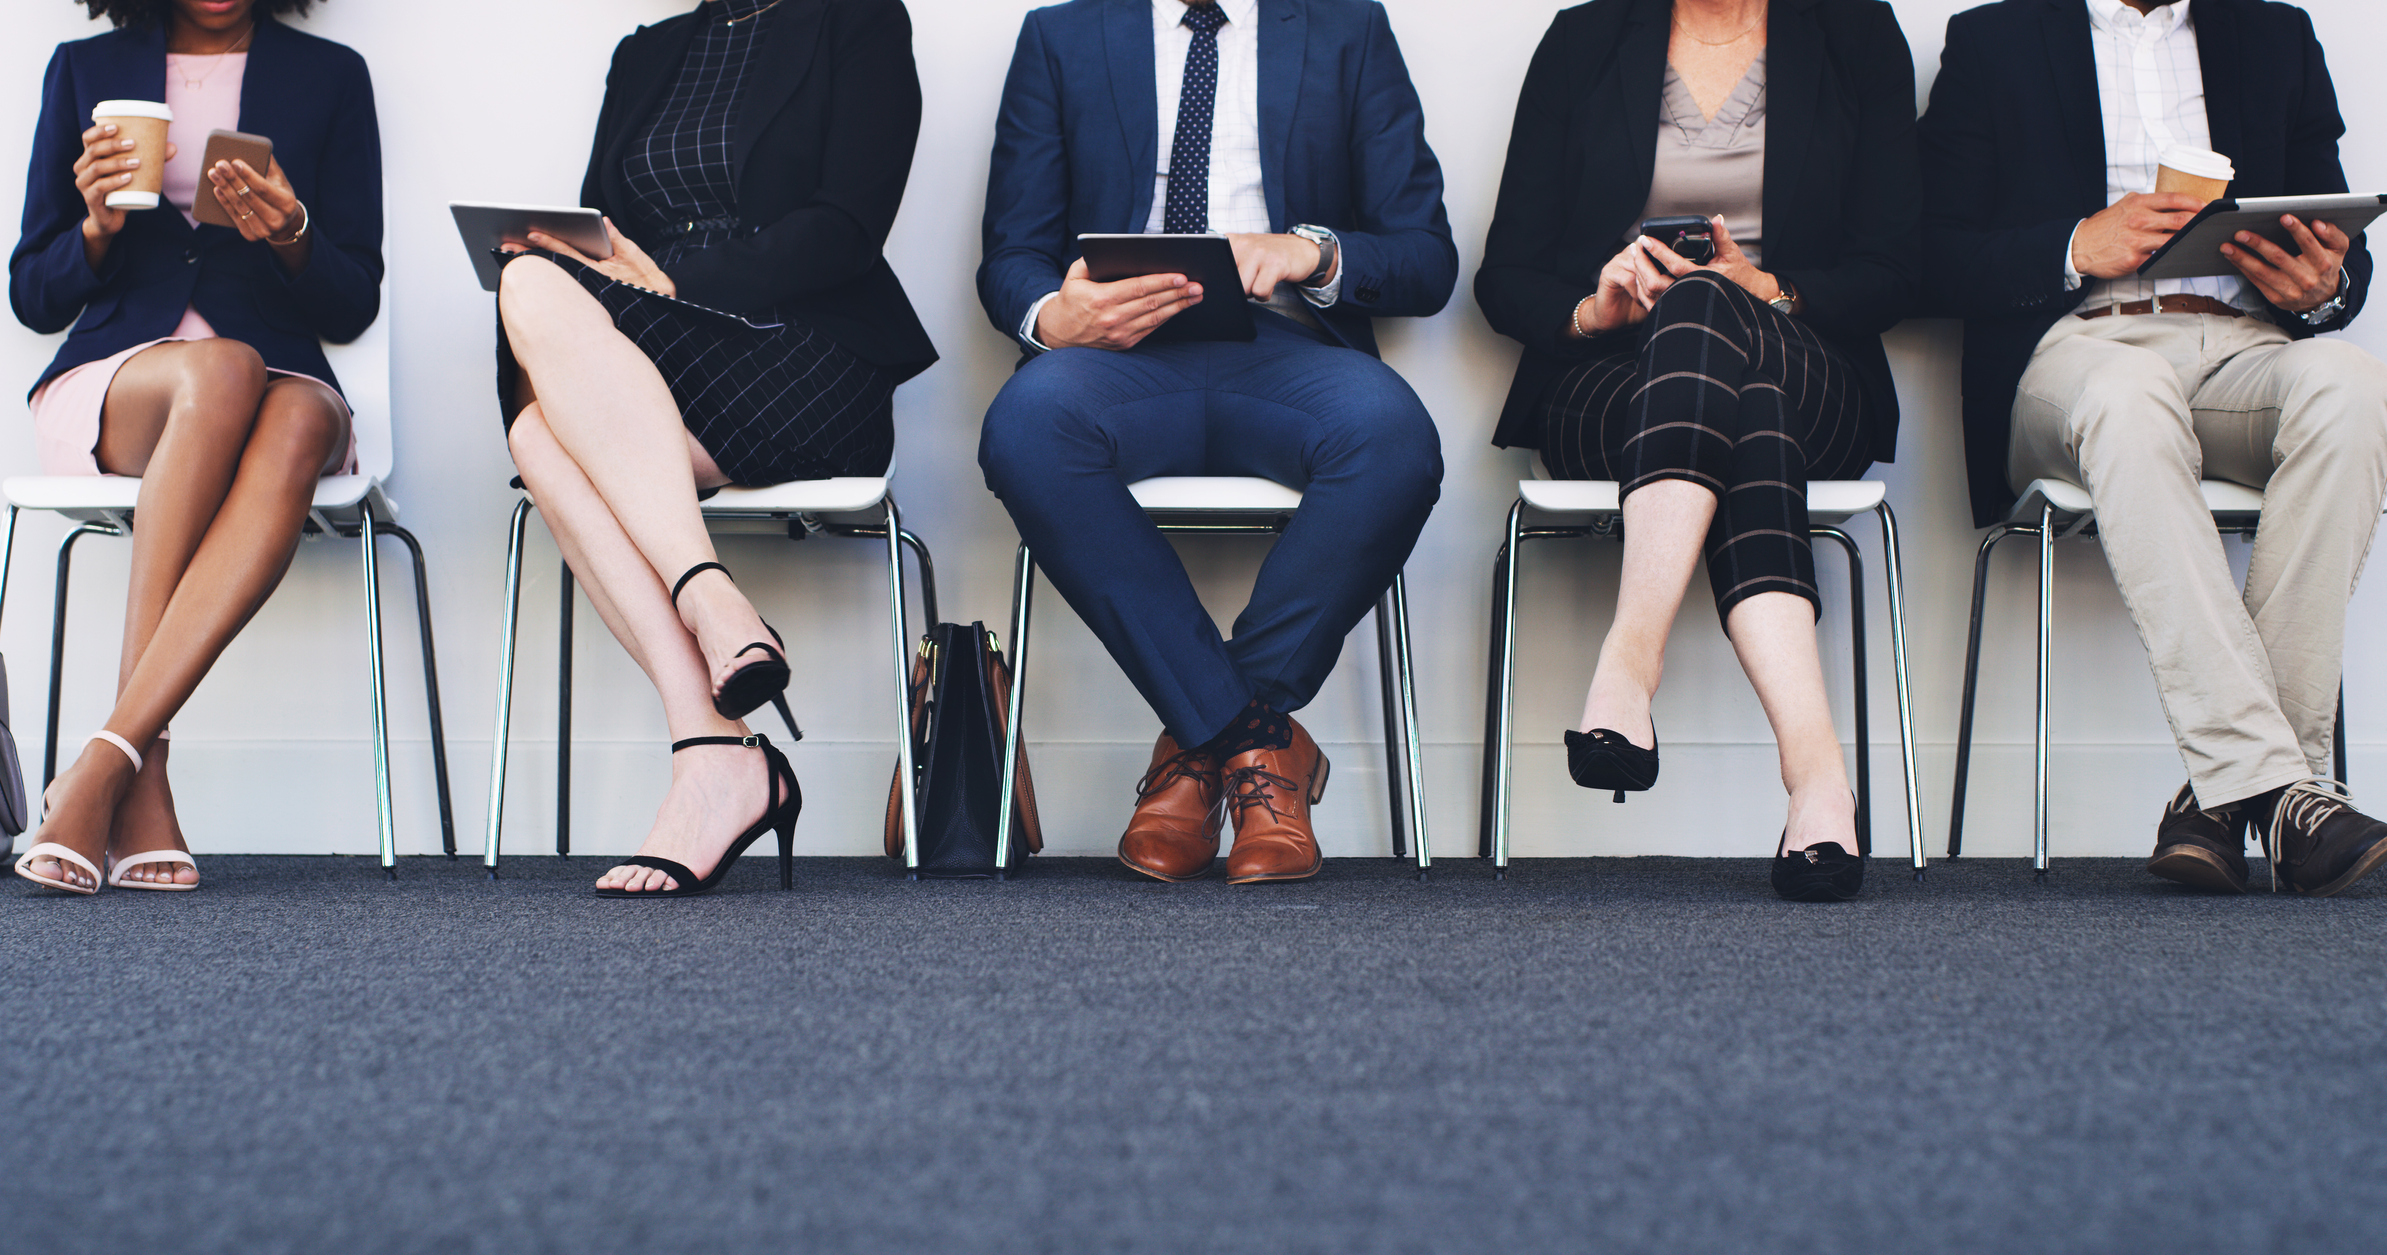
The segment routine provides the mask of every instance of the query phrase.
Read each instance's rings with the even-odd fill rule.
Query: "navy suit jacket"
[[[1260,0],[1258,7],[1258,111],[1264,188],[1273,232],[1301,222],[1330,228],[1339,236],[1342,268],[1338,303],[1317,313],[1330,332],[1351,348],[1376,353],[1372,316],[1431,315],[1445,306],[1457,280],[1457,255],[1443,206],[1441,169],[1424,138],[1421,107],[1381,6],[1372,0]],[[1002,97],[983,225],[984,256],[977,278],[980,299],[996,327],[1013,337],[1036,300],[1058,289],[1083,233],[1140,233],[1153,200],[1159,145],[1151,0],[1071,0],[1026,15]]]
[[[1919,129],[1925,188],[1924,230],[1931,311],[1965,319],[1963,378],[1965,444],[1975,525],[1988,526],[2002,518],[2016,498],[2007,478],[2009,428],[2015,391],[2039,340],[2056,321],[2078,307],[2087,290],[2065,288],[2064,253],[2076,224],[2108,205],[2103,123],[2086,0],[2005,0],[1959,14],[1950,20],[1940,72]],[[2336,146],[2345,129],[2319,42],[2302,9],[2262,0],[2190,0],[2213,148],[2234,161],[2233,197],[2339,193],[2348,189]],[[2363,306],[2373,262],[2359,237],[2345,265],[2349,285],[2346,311],[2317,330],[2282,310],[2274,320],[2297,339],[2346,326]]]
[[[337,386],[320,343],[353,341],[378,315],[383,221],[379,139],[371,84],[364,60],[353,50],[260,16],[244,72],[239,129],[272,138],[278,162],[308,210],[313,244],[306,269],[289,275],[262,242],[244,241],[233,228],[191,224],[170,206],[130,213],[96,273],[85,260],[79,226],[88,212],[72,174],[95,103],[111,99],[164,100],[166,55],[162,30],[121,29],[60,45],[49,64],[29,170],[21,236],[10,260],[10,300],[18,320],[39,333],[74,329],[34,387],[67,370],[171,333],[187,308],[196,308],[220,335],[252,346],[270,368],[308,374]]]

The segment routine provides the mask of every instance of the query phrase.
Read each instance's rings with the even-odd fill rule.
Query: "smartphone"
[[[199,185],[195,194],[192,215],[199,223],[237,228],[237,223],[213,193],[213,185],[206,175],[220,161],[244,161],[261,175],[270,170],[273,142],[267,137],[218,128],[210,132],[203,152]]]
[[[1639,234],[1667,247],[1693,265],[1706,265],[1714,260],[1713,224],[1710,219],[1700,216],[1651,217],[1640,224]]]

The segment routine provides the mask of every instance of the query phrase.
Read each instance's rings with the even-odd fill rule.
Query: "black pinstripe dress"
[[[892,379],[834,341],[774,309],[741,317],[690,304],[617,281],[572,260],[549,255],[598,300],[620,331],[652,359],[671,391],[687,427],[733,483],[750,486],[844,475],[878,475],[893,452]],[[643,237],[667,241],[652,254],[666,274],[687,254],[734,239],[739,234],[732,141],[736,107],[776,13],[768,0],[713,0],[719,18],[697,31],[671,89],[623,159]],[[509,426],[515,409],[515,365],[500,322],[499,389]]]

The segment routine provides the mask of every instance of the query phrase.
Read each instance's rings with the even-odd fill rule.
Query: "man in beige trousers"
[[[1926,246],[1938,305],[1966,319],[1965,426],[1976,525],[1995,523],[2034,478],[2066,479],[2090,490],[2107,558],[2148,653],[2189,778],[2160,816],[2150,872],[2184,884],[2238,893],[2248,886],[2243,837],[2251,823],[2271,859],[2276,883],[2315,897],[2339,893],[2387,861],[2387,826],[2359,812],[2328,773],[2347,609],[2387,496],[2387,366],[2346,342],[2314,338],[2349,325],[2365,299],[2373,266],[2361,242],[2326,224],[2283,219],[2295,252],[2245,232],[2222,250],[2234,274],[2150,281],[2135,273],[2208,198],[2157,191],[2158,167],[2228,157],[2233,198],[2344,192],[2336,142],[2344,130],[2322,52],[2301,9],[2248,0],[2007,0],[1954,17],[1921,135],[1926,186]],[[2263,488],[2265,505],[2242,595],[2197,485],[2206,477]]]

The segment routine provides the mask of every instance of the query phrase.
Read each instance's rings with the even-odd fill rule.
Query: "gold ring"
[[[245,197],[251,194],[251,189],[245,185],[236,189],[238,194]]]

